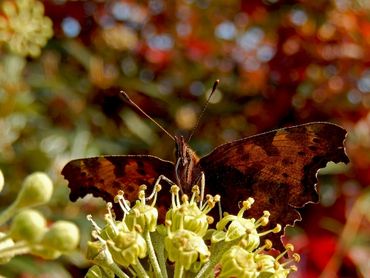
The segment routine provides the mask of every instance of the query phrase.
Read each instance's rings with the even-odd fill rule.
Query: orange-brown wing
[[[317,175],[318,169],[323,168],[329,161],[340,162],[349,162],[344,150],[343,143],[347,132],[335,124],[316,122],[277,130],[246,138],[222,145],[200,160],[199,165],[206,178],[206,187],[209,193],[221,195],[221,204],[224,210],[233,213],[237,212],[240,201],[245,200],[250,196],[254,198],[255,202],[247,214],[257,219],[261,216],[264,210],[268,210],[271,214],[269,227],[275,226],[279,222],[283,227],[301,219],[296,207],[301,207],[309,202],[318,202],[318,195],[316,191]]]
[[[71,190],[70,199],[74,202],[77,198],[85,196],[87,193],[91,193],[95,196],[101,197],[107,201],[112,201],[119,190],[123,190],[126,198],[130,201],[136,200],[139,190],[139,186],[143,184],[148,185],[148,192],[160,175],[164,175],[168,178],[173,179],[174,175],[174,166],[171,162],[162,160],[154,156],[142,155],[119,155],[115,156],[104,156],[72,160],[63,168],[62,173],[69,182],[69,186]],[[162,195],[169,195],[166,191]]]

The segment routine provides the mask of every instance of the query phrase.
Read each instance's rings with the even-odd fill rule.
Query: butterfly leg
[[[175,166],[175,170],[176,180],[177,181],[181,191],[181,194],[185,193],[183,191],[183,189],[180,183],[180,178],[178,174],[180,162],[180,159],[177,159]]]
[[[152,199],[154,196],[156,192],[158,185],[160,185],[160,183],[163,179],[165,181],[172,186],[172,185],[176,185],[175,183],[165,176],[164,175],[160,175],[157,179],[154,185],[153,190],[151,194],[151,195],[146,198],[147,201]]]

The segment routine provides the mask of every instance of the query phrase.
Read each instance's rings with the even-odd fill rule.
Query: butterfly
[[[160,175],[164,175],[181,187],[182,191],[189,194],[193,185],[199,181],[200,176],[204,173],[206,193],[221,195],[221,204],[223,211],[236,214],[239,209],[239,203],[251,196],[256,200],[251,209],[246,212],[246,216],[258,219],[266,209],[271,213],[268,229],[279,223],[284,227],[302,219],[297,209],[311,202],[318,202],[319,198],[316,189],[318,170],[326,166],[329,161],[349,163],[344,147],[344,141],[346,137],[346,130],[334,124],[325,122],[314,122],[305,124],[274,130],[220,145],[207,155],[199,158],[182,137],[175,137],[176,158],[174,163],[149,155],[126,155],[102,156],[72,160],[63,168],[62,173],[69,182],[71,201],[90,193],[101,197],[107,201],[112,201],[119,190],[124,190],[126,198],[130,201],[136,200],[140,185],[145,184],[150,188]],[[158,202],[159,206],[170,206],[170,194],[160,192]],[[274,245],[282,246],[278,237],[273,239]]]

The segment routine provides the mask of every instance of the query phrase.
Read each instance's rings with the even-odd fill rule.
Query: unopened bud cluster
[[[254,200],[250,198],[244,202],[242,207],[237,215],[225,215],[216,225],[216,229],[209,229],[214,219],[207,214],[220,200],[220,196],[206,196],[206,200],[203,205],[198,186],[193,186],[193,193],[190,198],[185,194],[180,197],[178,186],[173,185],[171,189],[172,204],[166,215],[165,224],[157,224],[158,212],[155,206],[158,193],[160,189],[159,179],[155,186],[153,192],[149,198],[145,197],[145,185],[141,188],[138,199],[132,207],[124,197],[123,191],[116,196],[116,200],[123,212],[123,218],[119,220],[115,219],[111,203],[107,204],[108,213],[106,214],[104,227],[99,227],[89,214],[88,219],[94,227],[92,234],[94,240],[88,243],[87,258],[94,264],[89,270],[86,277],[145,277],[286,277],[297,268],[292,263],[299,261],[299,255],[293,254],[289,260],[282,261],[285,253],[293,251],[293,246],[288,244],[285,251],[276,257],[268,255],[266,251],[272,248],[272,243],[268,240],[261,244],[260,237],[270,233],[278,233],[281,229],[280,224],[268,231],[258,232],[259,227],[268,225],[270,213],[266,210],[258,220],[243,218],[244,212],[252,206]],[[151,205],[146,203],[152,198]]]
[[[47,221],[43,215],[32,207],[38,206],[46,203],[50,200],[53,190],[53,186],[52,182],[48,176],[41,172],[37,172],[28,176],[24,181],[16,199],[9,207],[0,213],[0,227],[10,222],[10,224],[6,232],[0,233],[0,264],[4,264],[10,261],[14,256],[24,254],[30,254],[41,257],[45,259],[55,259],[64,253],[68,252],[76,248],[79,242],[79,231],[76,225],[67,221],[59,221],[47,226]],[[0,170],[0,193],[4,184],[4,179]],[[7,229],[1,227],[3,231]]]

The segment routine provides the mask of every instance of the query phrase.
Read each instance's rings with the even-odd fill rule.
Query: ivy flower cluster
[[[250,198],[244,202],[242,207],[237,215],[226,214],[216,225],[216,229],[211,229],[209,225],[213,223],[213,218],[208,215],[220,200],[220,196],[206,196],[206,202],[202,203],[200,191],[198,186],[194,186],[191,198],[184,194],[180,197],[178,186],[173,185],[171,189],[172,207],[166,212],[165,224],[158,224],[158,211],[155,206],[158,193],[161,187],[158,181],[153,192],[147,199],[145,195],[146,186],[142,186],[138,200],[131,208],[122,191],[116,196],[116,200],[123,212],[123,218],[119,220],[115,219],[112,202],[107,204],[108,212],[105,217],[105,226],[101,227],[93,220],[91,215],[87,216],[94,228],[92,232],[93,240],[88,242],[87,257],[93,264],[85,276],[90,278],[111,277],[123,277],[229,277],[287,277],[289,273],[296,270],[294,263],[299,261],[299,254],[291,254],[289,259],[282,260],[285,254],[293,252],[293,246],[288,244],[285,251],[275,258],[265,252],[272,248],[272,243],[268,239],[262,244],[260,237],[272,232],[277,234],[281,229],[280,224],[268,231],[258,232],[259,227],[268,225],[270,213],[266,211],[258,220],[243,218],[244,212],[252,206],[254,200]],[[147,204],[148,200],[152,200],[151,204]]]
[[[32,207],[38,206],[46,203],[50,200],[53,190],[53,185],[49,177],[45,174],[41,172],[37,172],[28,176],[23,182],[22,187],[15,201],[6,209],[0,213],[0,226],[4,225],[11,220],[8,230],[0,233],[0,264],[5,264],[11,260],[14,256],[24,254],[30,254],[50,260],[58,258],[61,255],[75,249],[79,242],[79,230],[75,224],[67,221],[58,221],[49,226],[47,225],[47,221],[43,215]],[[4,178],[0,170],[0,193],[4,185]]]
[[[36,57],[40,55],[41,49],[53,35],[52,22],[48,17],[44,16],[44,6],[40,1],[30,0],[6,0],[1,2],[0,21],[0,43],[7,45],[10,51],[21,56],[28,56]]]

